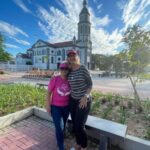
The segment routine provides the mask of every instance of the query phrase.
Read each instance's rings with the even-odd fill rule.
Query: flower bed
[[[119,95],[111,94],[104,95],[104,94],[94,91],[93,94],[93,101],[91,111],[90,113],[91,115],[106,119],[114,121],[120,123],[129,125],[128,126],[128,134],[143,138],[150,139],[150,100],[147,99],[147,100],[141,102],[141,106],[137,108],[136,112],[135,109],[135,103],[134,99],[131,99],[127,97],[123,97]]]
[[[135,111],[135,103],[134,99],[131,99],[127,97],[123,97],[119,95],[111,94],[105,94],[105,95],[99,92],[94,91],[92,92],[93,98],[92,106],[91,108],[90,115],[96,116],[102,118],[129,125],[128,126],[128,134],[143,138],[150,139],[150,100],[146,100],[141,102],[141,106],[137,109],[136,113]],[[39,107],[44,107],[44,103],[46,94],[46,90],[44,88],[40,88],[34,87],[30,85],[24,84],[13,84],[11,85],[0,85],[0,116],[14,112],[15,112],[24,108],[35,105]]]

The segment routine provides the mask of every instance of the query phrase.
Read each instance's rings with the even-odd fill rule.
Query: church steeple
[[[86,15],[90,15],[90,14],[87,8],[87,0],[83,0],[83,7],[80,13],[80,16],[84,14]]]
[[[91,40],[90,37],[91,26],[90,19],[90,14],[87,7],[87,0],[83,0],[83,7],[79,15],[78,31],[78,40],[84,42],[86,42],[86,44]]]
[[[87,5],[87,1],[85,0],[83,2],[83,7],[86,7]]]
[[[77,43],[79,47],[83,47],[82,48],[81,54],[83,59],[81,59],[82,63],[86,65],[88,69],[89,67],[90,69],[91,57],[92,49],[91,34],[91,30],[90,15],[87,4],[87,0],[83,0],[83,7],[79,15],[78,32],[78,36]]]

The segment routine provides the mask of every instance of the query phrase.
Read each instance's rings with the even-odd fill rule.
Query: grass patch
[[[24,84],[18,84],[6,85],[2,84],[4,85],[0,85],[0,116],[5,115],[10,113],[15,112],[22,109],[27,107],[37,105],[35,106],[43,107],[44,105],[45,98],[46,94],[46,90],[31,86],[32,85]]]
[[[145,79],[150,80],[150,74],[144,74],[140,75],[140,77],[141,79]]]

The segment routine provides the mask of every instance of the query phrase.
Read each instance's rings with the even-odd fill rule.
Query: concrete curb
[[[14,113],[12,113],[2,117],[0,117],[0,129],[1,129],[14,123],[22,120],[32,115],[33,115],[33,107],[29,107],[29,108],[24,109],[20,111],[18,111]]]
[[[121,148],[124,148],[126,150],[150,150],[150,141],[146,140],[136,137],[130,135],[126,135],[124,146]]]
[[[35,106],[33,108],[33,114],[38,117],[42,119],[49,120],[47,121],[52,121],[53,123],[52,117],[48,114],[44,108],[40,108]]]
[[[150,141],[146,140],[136,137],[128,135],[127,134],[124,140],[124,142],[119,140],[119,138],[117,141],[113,140],[113,144],[114,143],[120,146],[123,150],[150,150]],[[34,107],[34,115],[39,117],[43,119],[52,121],[52,118],[48,114],[45,109],[40,108],[36,107]],[[93,138],[94,134],[89,132],[89,136],[90,134]],[[96,135],[95,138],[97,138],[99,141],[99,136]]]
[[[0,129],[1,129],[14,123],[22,120],[32,115],[34,115],[42,119],[49,120],[47,121],[52,121],[52,120],[51,116],[47,113],[45,109],[36,107],[37,106],[34,106],[29,108],[10,114],[3,117],[0,117]],[[128,135],[126,135],[126,136],[123,143],[118,140],[115,143],[115,139],[114,142],[112,142],[120,146],[122,149],[127,150],[150,150],[150,141],[146,140],[136,137]],[[99,136],[95,136],[95,138],[99,139]],[[91,134],[92,138],[94,135],[94,131],[92,136]]]

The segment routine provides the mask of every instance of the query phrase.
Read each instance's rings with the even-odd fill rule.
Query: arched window
[[[61,51],[59,51],[61,50],[57,51],[57,55],[61,56],[59,55],[61,55]]]

